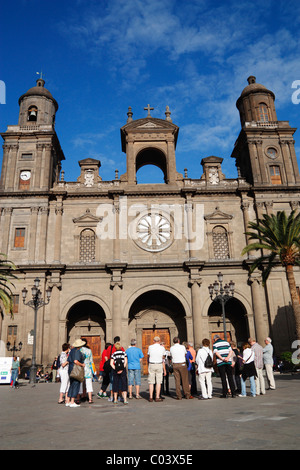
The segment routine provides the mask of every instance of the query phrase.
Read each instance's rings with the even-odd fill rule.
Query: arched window
[[[268,109],[265,103],[260,103],[259,106],[259,121],[263,122],[267,122],[269,121],[268,114]]]
[[[280,168],[278,165],[273,165],[271,166],[270,167],[270,176],[272,184],[282,184]]]
[[[37,118],[38,110],[36,106],[30,106],[28,110],[28,115],[27,120],[31,122],[36,122],[37,120]]]
[[[217,259],[226,259],[230,258],[229,249],[228,237],[227,230],[222,226],[215,226],[212,231],[212,238],[213,244],[214,258]]]
[[[94,261],[95,261],[95,242],[96,238],[95,233],[93,230],[89,229],[85,229],[81,232],[80,237],[80,262],[86,263],[90,263]]]

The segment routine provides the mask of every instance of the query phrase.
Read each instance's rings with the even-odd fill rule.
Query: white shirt
[[[254,361],[255,355],[254,351],[250,348],[246,348],[243,352],[243,359],[247,364],[253,361]]]
[[[185,346],[182,345],[178,343],[177,343],[170,348],[170,353],[172,357],[172,362],[175,363],[186,363],[186,356],[187,352]]]
[[[148,347],[148,351],[149,361],[151,363],[162,363],[163,361],[163,357],[166,353],[165,348],[158,343],[154,343]]]
[[[199,373],[210,372],[214,369],[212,368],[206,368],[204,365],[206,359],[208,354],[210,354],[211,358],[213,358],[213,355],[211,350],[207,347],[203,347],[197,351],[196,362],[198,366],[198,371]]]

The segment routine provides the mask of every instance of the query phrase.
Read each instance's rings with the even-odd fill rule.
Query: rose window
[[[170,245],[172,241],[171,234],[171,225],[169,220],[164,216],[158,213],[151,213],[144,216],[138,221],[137,226],[137,242],[139,246],[149,251],[160,251],[166,249]]]

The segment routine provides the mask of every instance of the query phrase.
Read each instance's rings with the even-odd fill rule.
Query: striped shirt
[[[217,339],[213,345],[213,351],[214,353],[218,352],[220,354],[222,358],[226,358],[228,355],[232,350],[231,346],[228,342],[221,339]],[[217,361],[217,366],[219,366],[232,363],[231,358],[227,362],[222,360],[217,356],[216,355]]]
[[[263,369],[263,348],[257,343],[256,343],[251,346],[251,350],[254,351],[255,355],[254,361],[255,363],[256,368],[261,369]]]

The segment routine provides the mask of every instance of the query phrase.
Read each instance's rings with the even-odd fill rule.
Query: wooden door
[[[146,375],[148,374],[148,348],[152,343],[153,345],[153,339],[155,336],[159,336],[161,341],[165,343],[164,347],[165,347],[166,350],[170,350],[170,334],[169,329],[143,329],[142,340],[142,350],[144,355],[143,362],[143,374]]]
[[[101,340],[100,336],[83,336],[81,337],[87,340],[87,344],[91,350],[92,352],[94,362],[96,370],[97,375],[99,375],[99,369],[101,358]]]
[[[215,334],[218,334],[223,341],[224,337],[224,332],[215,332],[211,333],[211,349],[212,349],[214,341],[213,337],[214,337]],[[231,332],[227,331],[227,340],[230,344],[231,339],[232,340],[231,336]]]

